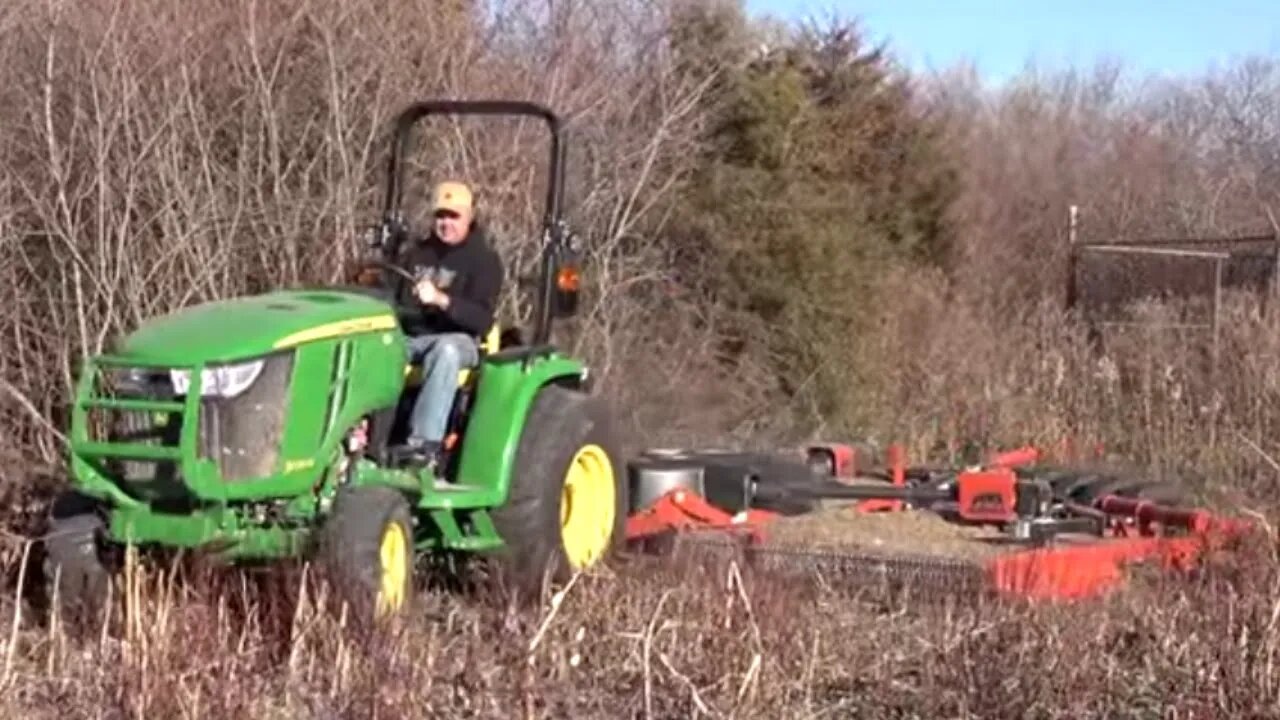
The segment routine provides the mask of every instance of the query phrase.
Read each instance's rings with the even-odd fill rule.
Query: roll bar
[[[549,337],[557,269],[566,248],[567,231],[562,216],[564,176],[564,145],[562,135],[563,124],[558,115],[545,106],[529,101],[501,100],[427,100],[413,103],[401,111],[394,120],[392,146],[387,168],[387,181],[382,220],[377,243],[387,261],[394,261],[406,230],[401,208],[403,189],[404,159],[411,131],[417,122],[434,115],[525,116],[543,118],[550,135],[549,165],[542,233],[542,263],[538,294],[538,310],[533,344],[544,344]]]

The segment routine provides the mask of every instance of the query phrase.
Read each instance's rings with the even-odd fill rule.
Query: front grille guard
[[[189,483],[193,469],[182,466],[184,457],[195,458],[196,424],[188,420],[197,417],[199,395],[195,393],[181,401],[170,396],[150,397],[137,383],[119,382],[124,376],[133,381],[167,374],[174,366],[157,366],[142,364],[135,360],[110,356],[100,356],[88,360],[80,378],[72,411],[71,445],[73,453],[123,490],[135,491],[143,486],[152,493],[167,490],[170,495],[176,486]],[[155,469],[153,477],[146,477],[147,468]],[[199,368],[191,368],[198,384]]]
[[[195,495],[198,499],[214,501],[225,499],[227,483],[247,479],[233,466],[229,477],[224,479],[215,445],[220,429],[210,425],[209,399],[202,397],[202,364],[148,364],[133,358],[104,355],[88,359],[79,380],[72,415],[70,441],[72,453],[79,462],[87,464],[94,473],[136,499]],[[191,383],[184,396],[175,396],[168,378],[171,370],[189,370]],[[268,462],[275,462],[277,448],[270,446]],[[126,378],[125,387],[119,387],[119,379]]]

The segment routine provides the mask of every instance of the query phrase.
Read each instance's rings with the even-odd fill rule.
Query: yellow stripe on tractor
[[[273,346],[277,349],[288,347],[307,342],[365,332],[394,329],[397,325],[395,316],[387,314],[330,323],[311,328],[291,334],[277,341]]]

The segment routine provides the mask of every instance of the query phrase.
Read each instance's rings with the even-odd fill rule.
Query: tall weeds
[[[319,590],[295,575],[195,574],[180,584],[154,566],[129,575],[119,631],[79,646],[16,600],[26,538],[38,532],[43,498],[60,483],[60,432],[78,362],[148,317],[209,298],[338,280],[380,207],[388,119],[406,103],[427,97],[519,97],[552,105],[569,121],[569,219],[589,243],[587,307],[558,339],[590,362],[627,430],[627,444],[789,443],[819,435],[908,441],[912,459],[954,454],[967,443],[1100,442],[1119,456],[1182,480],[1209,500],[1269,511],[1280,498],[1279,332],[1262,300],[1241,291],[1226,294],[1216,359],[1203,335],[1158,328],[1179,318],[1175,306],[1153,302],[1135,309],[1142,324],[1093,344],[1085,324],[1063,309],[1067,206],[1082,206],[1087,239],[1270,230],[1280,201],[1274,105],[1277,66],[1261,59],[1194,80],[1126,88],[1114,69],[1026,76],[1002,93],[987,93],[962,72],[898,84],[890,106],[927,116],[945,132],[943,153],[910,132],[858,145],[885,170],[863,178],[869,159],[824,151],[849,138],[863,105],[799,122],[750,104],[744,117],[764,117],[788,172],[748,162],[735,200],[699,184],[715,147],[726,76],[749,66],[748,100],[792,106],[801,83],[786,53],[752,55],[725,39],[697,62],[680,53],[692,3],[588,3],[304,1],[292,4],[221,0],[178,7],[153,0],[83,4],[16,0],[0,8],[0,227],[0,503],[0,564],[8,571],[2,711],[39,717],[541,717],[802,716],[831,710],[875,716],[1014,717],[1276,717],[1277,571],[1274,540],[1177,588],[1155,586],[1080,608],[918,604],[846,597],[827,587],[718,572],[675,576],[640,570],[580,579],[555,613],[520,614],[480,598],[429,593],[408,627],[377,644],[358,641],[317,607]],[[472,179],[513,281],[534,268],[547,148],[537,122],[437,122],[421,127],[406,189],[417,220],[427,184],[447,174]],[[932,161],[908,196],[947,207],[930,266],[868,246],[840,258],[760,232],[754,241],[704,236],[760,216],[790,232],[798,221],[758,193],[800,176],[825,199],[831,166],[892,198],[903,192],[903,156]],[[844,226],[808,214],[786,237],[842,251],[867,239],[857,223],[877,217],[887,238],[919,221],[908,209],[894,216],[846,186],[833,205]],[[737,291],[768,301],[776,295],[754,268],[796,269],[784,328],[749,304],[726,311],[715,247],[767,253],[738,264]],[[503,295],[502,322],[527,323],[531,306],[517,281]],[[847,281],[830,306],[812,301],[814,283]],[[786,331],[813,366],[786,367]],[[831,67],[861,71],[859,64],[835,52]],[[931,190],[955,173],[957,197]],[[711,207],[724,224],[688,212]]]

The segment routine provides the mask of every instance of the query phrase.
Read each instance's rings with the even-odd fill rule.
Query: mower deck
[[[1207,554],[1228,546],[1251,528],[1246,523],[1136,498],[1106,494],[1085,507],[1068,499],[1032,503],[1023,497],[1038,490],[1005,467],[963,471],[948,481],[927,481],[913,489],[904,480],[911,473],[900,462],[877,479],[844,478],[838,487],[814,490],[802,478],[754,474],[752,485],[771,489],[762,495],[770,506],[787,506],[787,512],[776,512],[749,501],[735,506],[737,494],[708,479],[726,477],[725,473],[705,473],[656,495],[651,487],[672,482],[679,465],[643,465],[631,477],[642,488],[632,494],[652,501],[637,508],[628,521],[627,534],[632,547],[642,552],[691,553],[728,550],[744,565],[781,574],[821,575],[828,585],[841,578],[851,587],[884,580],[928,586],[946,593],[973,593],[1041,599],[1077,599],[1100,595],[1124,585],[1126,565],[1144,563],[1172,572],[1192,570]],[[1023,453],[1004,457],[1024,462],[1035,459]],[[997,507],[1003,481],[1005,508]]]

